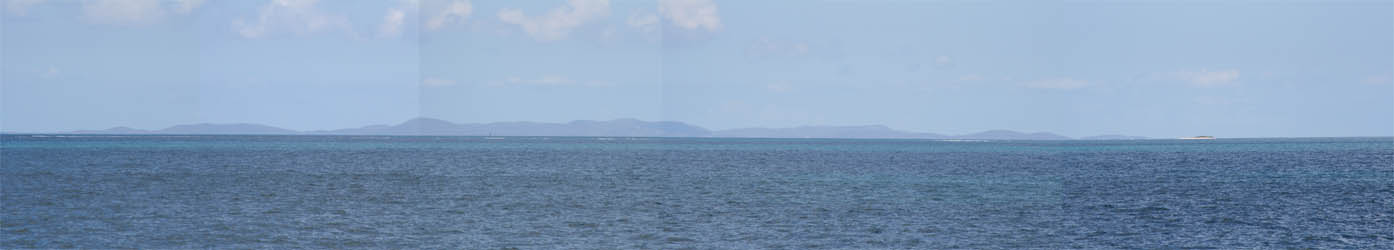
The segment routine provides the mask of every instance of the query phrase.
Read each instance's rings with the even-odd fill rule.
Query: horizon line
[[[987,129],[961,134],[951,134],[897,129],[883,124],[841,125],[806,125],[775,127],[741,127],[725,129],[713,129],[687,122],[670,120],[646,120],[635,118],[616,118],[605,120],[580,119],[563,122],[511,121],[475,122],[463,123],[437,118],[419,116],[396,123],[381,123],[339,128],[298,130],[260,123],[244,122],[230,122],[226,123],[208,122],[180,123],[153,129],[134,128],[127,126],[116,126],[100,129],[81,129],[62,131],[20,131],[0,130],[0,134],[33,135],[56,134],[76,134],[99,135],[103,133],[84,133],[124,128],[142,131],[138,133],[119,133],[113,135],[179,135],[167,133],[159,133],[157,131],[187,125],[246,125],[261,126],[290,131],[290,133],[197,133],[188,135],[374,135],[372,134],[349,134],[331,133],[336,130],[359,129],[374,126],[399,126],[415,120],[432,120],[441,121],[456,125],[479,125],[507,123],[567,124],[586,121],[609,122],[629,120],[652,123],[673,122],[695,127],[711,132],[729,131],[745,129],[782,129],[880,127],[897,132],[955,137],[965,136],[996,131],[1002,131],[1026,134],[1046,134],[1065,137],[1071,140],[1090,140],[1084,138],[1093,137],[1118,136],[1127,137],[1143,137],[1138,139],[1170,139],[1181,138],[1187,136],[1141,136],[1116,133],[1099,133],[1086,136],[1068,136],[1048,131],[1025,132],[1011,129]],[[1339,136],[1266,136],[1220,137],[1227,139],[1256,138],[1365,138],[1394,137],[1394,135],[1343,135]],[[411,136],[487,136],[485,135],[435,135],[424,134]],[[766,137],[770,138],[820,138],[818,137]],[[694,138],[725,138],[717,136],[691,137]],[[767,138],[765,137],[729,137],[733,138]],[[407,135],[396,135],[382,134],[382,136],[409,136]],[[844,138],[852,139],[845,137],[826,137],[830,139]],[[586,136],[566,135],[570,137],[588,137]],[[926,138],[899,138],[903,139],[928,139]],[[609,136],[613,137],[637,137],[635,136]]]
[[[1069,137],[1068,139],[966,139],[900,138],[863,138],[841,137],[740,137],[718,136],[598,136],[576,135],[550,135],[546,136],[536,135],[443,135],[421,134],[416,135],[404,134],[291,134],[269,133],[260,134],[252,133],[210,133],[204,134],[172,133],[163,134],[157,133],[137,133],[115,134],[62,132],[58,133],[26,132],[0,131],[0,135],[13,136],[46,136],[50,135],[70,137],[100,137],[123,136],[176,136],[183,137],[206,136],[322,136],[326,137],[335,136],[362,136],[385,137],[467,137],[490,138],[632,138],[662,138],[679,139],[683,138],[698,139],[815,139],[842,140],[911,140],[934,141],[960,141],[964,142],[985,141],[1125,141],[1148,140],[1191,140],[1184,138],[1157,138],[1149,137],[1134,139],[1090,139]],[[1212,140],[1274,139],[1328,139],[1351,138],[1387,138],[1394,139],[1394,136],[1298,136],[1296,137],[1217,137]]]

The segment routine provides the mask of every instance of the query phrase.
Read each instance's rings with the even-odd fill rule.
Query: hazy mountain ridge
[[[135,129],[127,127],[118,127],[102,130],[83,130],[71,132],[78,134],[189,134],[193,135],[232,134],[266,135],[285,134],[298,134],[301,132],[266,125],[242,123],[232,124],[222,124],[200,123],[198,124],[191,124],[177,125],[158,130],[149,130]]]
[[[309,131],[303,132],[257,124],[211,124],[207,123],[179,125],[157,130],[144,130],[125,127],[116,127],[104,130],[85,130],[71,132],[78,134],[185,134],[310,135],[431,135],[454,136],[605,136],[628,137],[722,137],[745,138],[848,138],[921,139],[1002,140],[1069,140],[1073,138],[1046,132],[1026,133],[1007,130],[991,130],[977,133],[955,136],[939,134],[898,130],[881,125],[851,126],[806,126],[787,128],[742,128],[715,131],[681,122],[669,121],[650,122],[633,119],[618,119],[606,121],[580,120],[564,123],[522,122],[458,123],[432,118],[414,118],[395,125],[372,125],[356,128]],[[1080,138],[1090,140],[1131,139],[1145,139],[1145,137],[1114,135],[1103,135]]]
[[[336,134],[359,135],[448,135],[471,136],[622,136],[645,137],[707,137],[711,132],[703,128],[678,122],[649,122],[632,119],[621,119],[606,121],[598,121],[580,120],[567,123],[509,122],[483,123],[463,123],[459,124],[433,118],[415,118],[397,125],[375,125],[358,128],[308,132],[305,134],[320,134],[331,135]]]

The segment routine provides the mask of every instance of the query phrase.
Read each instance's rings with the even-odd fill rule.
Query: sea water
[[[0,135],[0,248],[456,248],[463,249],[716,248],[827,249],[926,248],[1394,248],[1394,138],[1252,139],[1095,141],[984,141],[545,137],[207,136],[106,136]]]

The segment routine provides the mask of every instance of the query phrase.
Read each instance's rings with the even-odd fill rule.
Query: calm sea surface
[[[72,136],[0,135],[0,248],[290,248],[461,248],[465,249],[688,248],[864,249],[875,248],[1394,248],[1394,138],[1162,140],[1125,141],[971,142],[880,140],[630,138],[283,136]]]

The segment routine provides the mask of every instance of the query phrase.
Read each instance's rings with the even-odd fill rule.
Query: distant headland
[[[564,123],[520,122],[458,123],[432,118],[416,118],[394,125],[373,125],[356,128],[329,130],[299,131],[258,124],[239,123],[229,124],[214,124],[206,123],[179,125],[157,130],[146,130],[122,127],[99,130],[89,130],[73,131],[68,134],[176,134],[199,135],[416,135],[439,136],[593,136],[616,137],[719,137],[742,138],[838,138],[861,139],[928,139],[961,140],[1123,140],[1149,139],[1141,136],[1105,135],[1073,138],[1047,132],[1026,133],[1008,130],[990,130],[973,134],[950,135],[899,130],[880,125],[854,126],[808,126],[781,128],[745,128],[722,130],[713,130],[677,121],[645,121],[634,119],[618,119],[605,121],[580,120]]]

